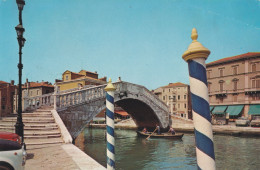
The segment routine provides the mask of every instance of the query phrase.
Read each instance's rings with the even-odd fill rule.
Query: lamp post
[[[26,40],[23,38],[23,34],[25,30],[23,27],[22,22],[22,14],[23,6],[25,5],[25,1],[23,0],[16,0],[17,6],[18,4],[19,16],[19,23],[15,28],[15,29],[17,33],[17,38],[19,46],[19,61],[18,66],[19,74],[19,78],[18,97],[18,108],[17,121],[15,125],[15,133],[22,137],[22,142],[24,142],[24,125],[22,119],[22,87],[21,89],[22,81],[22,71],[23,67],[22,60],[22,47],[23,47]]]

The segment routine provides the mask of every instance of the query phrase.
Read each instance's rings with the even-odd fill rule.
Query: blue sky
[[[23,51],[23,83],[27,77],[31,81],[49,81],[54,83],[55,79],[60,79],[63,72],[67,70],[77,72],[83,69],[90,71],[97,71],[100,77],[108,76],[115,82],[120,75],[122,80],[146,86],[150,90],[167,84],[171,82],[182,82],[188,84],[188,64],[182,59],[182,55],[191,42],[190,35],[193,27],[197,28],[199,36],[198,40],[212,52],[206,63],[222,58],[249,52],[260,52],[260,0],[157,0],[30,0],[26,0],[23,12],[23,23],[25,30],[24,36],[26,41]],[[18,45],[14,28],[18,23],[18,11],[15,0],[0,0],[0,80],[9,82],[13,79],[18,84]]]

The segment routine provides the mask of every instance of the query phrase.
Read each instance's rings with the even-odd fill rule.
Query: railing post
[[[190,85],[192,104],[192,110],[195,130],[196,150],[197,159],[197,163],[198,169],[216,170],[215,161],[214,146],[212,129],[210,112],[209,107],[208,89],[207,84],[206,68],[205,61],[209,55],[210,51],[197,41],[198,34],[195,28],[193,28],[191,37],[193,41],[188,48],[188,50],[184,52],[183,56],[182,56],[185,61],[188,62],[189,72]]]
[[[115,168],[115,147],[114,130],[114,96],[115,88],[111,82],[112,82],[110,77],[108,84],[105,88],[106,93],[107,91],[106,98],[106,125],[107,131],[106,135],[107,139],[107,169],[112,170],[116,169]]]

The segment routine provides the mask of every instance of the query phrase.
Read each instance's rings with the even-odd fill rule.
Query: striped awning
[[[253,115],[260,115],[260,105],[250,105],[249,111],[248,114]]]
[[[236,116],[240,114],[244,106],[245,105],[231,105],[233,106],[228,106],[227,111],[226,109],[226,113],[229,113],[230,116]]]
[[[225,111],[227,108],[227,106],[215,106],[213,112],[212,110],[212,114],[225,114],[226,112]]]

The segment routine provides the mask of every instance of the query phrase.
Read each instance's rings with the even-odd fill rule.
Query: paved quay
[[[230,122],[229,125],[213,125],[212,127],[214,135],[215,134],[221,134],[239,136],[249,136],[260,137],[260,128],[250,127],[237,127],[234,122]],[[172,126],[176,131],[183,132],[194,132],[194,128],[193,121],[191,120],[187,120],[180,118],[176,117],[172,117],[172,122],[173,122]]]
[[[89,169],[94,170],[102,170],[107,169],[98,163],[93,159],[78,148],[72,144],[59,144],[55,145],[39,149],[26,150],[28,155],[25,167],[25,170],[85,170]]]

